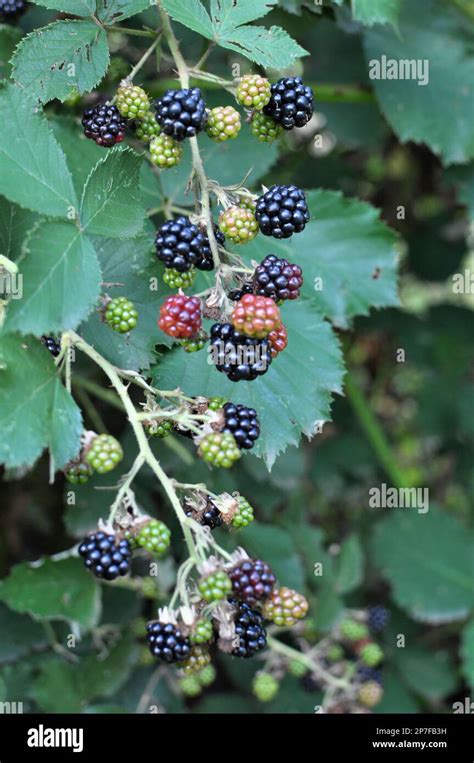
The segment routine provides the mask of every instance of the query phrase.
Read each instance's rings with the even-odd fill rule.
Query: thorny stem
[[[131,82],[146,62],[156,48],[160,42],[161,38],[161,32],[158,32],[156,38],[143,55],[136,65],[135,65],[126,79],[126,80]]]
[[[111,507],[109,518],[109,521],[112,525],[117,512],[121,506],[124,498],[129,491],[131,483],[145,462],[145,457],[141,452],[136,458],[132,467],[128,473],[124,478]]]

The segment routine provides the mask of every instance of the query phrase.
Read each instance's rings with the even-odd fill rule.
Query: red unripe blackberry
[[[271,349],[272,358],[276,358],[280,352],[287,348],[288,342],[288,336],[286,327],[282,323],[281,326],[270,333],[267,338]]]
[[[169,296],[162,305],[160,309],[160,317],[158,323],[160,329],[173,338],[182,339],[190,338],[198,333],[201,327],[201,304],[199,298],[195,297],[190,297],[183,294]]]
[[[281,324],[281,318],[279,309],[274,300],[268,297],[246,294],[240,299],[231,315],[231,321],[235,329],[248,336],[263,339],[272,331],[279,328]]]

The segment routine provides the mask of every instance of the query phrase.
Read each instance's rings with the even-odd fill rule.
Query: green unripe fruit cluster
[[[212,433],[205,436],[200,442],[198,453],[204,461],[217,467],[230,468],[241,456],[241,452],[233,436],[228,433]]]
[[[232,519],[232,526],[239,528],[245,527],[251,523],[254,519],[254,514],[252,506],[249,503],[244,497],[239,495],[237,500],[238,502],[238,508]]]
[[[95,472],[102,474],[106,473],[114,469],[123,458],[123,451],[119,442],[111,435],[102,434],[96,436],[87,452],[86,459]]]
[[[283,130],[282,126],[277,123],[270,117],[260,112],[256,112],[252,118],[251,129],[252,134],[261,142],[271,143],[280,136]]]
[[[132,302],[125,297],[122,296],[111,299],[108,303],[105,310],[105,321],[110,328],[120,333],[126,333],[137,326],[138,313]]]
[[[208,118],[206,130],[209,137],[217,142],[222,142],[227,140],[236,138],[240,131],[241,127],[241,121],[239,112],[231,106],[224,107],[220,106],[210,110],[208,114]]]
[[[148,97],[144,90],[138,86],[128,85],[121,85],[117,90],[115,102],[118,110],[123,117],[129,119],[141,119],[150,111],[150,102]]]
[[[262,702],[269,702],[275,697],[279,689],[279,684],[272,674],[261,672],[256,674],[253,680],[252,687],[253,692],[257,699]]]
[[[143,141],[148,142],[161,134],[161,128],[160,128],[153,112],[149,111],[143,118],[136,123],[135,128],[135,134],[137,138]]]
[[[153,164],[161,169],[171,168],[177,165],[180,161],[182,157],[183,147],[170,136],[163,133],[156,137],[152,138],[150,142],[150,157]]]
[[[232,590],[232,584],[230,579],[224,571],[219,570],[213,573],[212,573],[199,581],[198,588],[201,595],[205,601],[210,602],[218,601],[227,597],[227,596]]]
[[[87,463],[82,462],[78,462],[70,465],[65,472],[65,476],[68,482],[72,484],[84,484],[88,482],[93,473],[91,466]]]
[[[153,519],[144,526],[136,536],[137,545],[154,554],[159,555],[164,554],[170,545],[171,533],[169,529],[164,523],[157,519]]]
[[[236,90],[236,99],[238,103],[248,109],[261,110],[269,102],[271,95],[271,86],[269,80],[259,75],[248,74],[242,77],[239,81]]]
[[[259,229],[257,221],[252,210],[237,206],[230,206],[219,215],[219,228],[226,238],[227,238],[235,244],[242,244],[251,241],[257,234]]]
[[[172,268],[166,268],[163,277],[163,281],[172,289],[185,289],[192,285],[195,279],[196,271],[193,267],[185,272],[180,272]]]

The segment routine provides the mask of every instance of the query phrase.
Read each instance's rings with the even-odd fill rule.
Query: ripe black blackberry
[[[44,335],[40,337],[43,344],[49,351],[53,356],[53,357],[57,357],[60,353],[61,348],[60,343],[52,336],[48,336]]]
[[[251,609],[248,604],[231,599],[228,601],[236,606],[236,612],[234,622],[236,634],[239,636],[239,645],[232,650],[232,655],[243,658],[249,658],[266,647],[267,643],[266,638],[266,631],[263,623],[263,619],[260,613]]]
[[[276,582],[276,578],[267,563],[261,560],[250,559],[243,559],[228,572],[232,585],[233,593],[236,598],[244,601],[251,606],[263,601],[269,597]]]
[[[100,531],[86,537],[78,549],[78,554],[84,558],[85,566],[92,571],[95,576],[109,580],[113,580],[119,576],[125,575],[129,569],[131,553],[131,548],[128,540],[121,540],[117,542],[114,535],[105,534],[107,533]]]
[[[0,0],[0,20],[8,21],[13,20],[25,12],[27,8],[27,3],[23,0]]]
[[[313,93],[310,87],[305,86],[301,77],[289,77],[281,79],[271,86],[271,95],[270,100],[263,110],[264,114],[272,118],[286,130],[290,130],[296,127],[303,127],[311,119],[314,109],[314,100]]]
[[[294,234],[303,230],[310,218],[305,195],[303,191],[294,185],[274,185],[257,200],[255,215],[260,227],[261,232],[265,235],[274,237],[278,239],[287,238]]]
[[[203,271],[212,271],[214,268],[214,262],[209,240],[204,228],[203,235],[203,243],[201,247],[200,254],[195,263],[196,268]],[[219,245],[223,246],[225,242],[225,237],[218,227],[214,225],[214,233],[216,240]]]
[[[278,258],[276,255],[269,254],[255,270],[253,278],[253,287],[256,294],[272,298],[277,302],[285,300],[294,300],[299,296],[301,287],[303,282],[302,274],[302,270],[298,265],[289,263],[286,259]]]
[[[150,651],[153,656],[169,664],[183,661],[188,657],[191,651],[191,643],[188,637],[184,635],[180,629],[176,624],[169,622],[152,621],[147,624],[147,639]]]
[[[237,302],[246,294],[252,294],[254,293],[253,289],[253,285],[251,281],[246,281],[248,282],[243,282],[239,289],[235,289],[229,292],[228,297],[231,301],[235,301]]]
[[[370,630],[374,633],[380,632],[384,630],[388,623],[389,617],[389,613],[387,609],[381,605],[376,605],[368,609],[368,619],[367,623]]]
[[[259,422],[256,411],[241,404],[234,404],[228,401],[223,407],[225,423],[221,431],[229,433],[233,435],[239,447],[245,449],[251,449],[258,438],[260,434]]]
[[[201,256],[202,249],[204,244],[204,235],[196,225],[192,224],[187,216],[180,216],[172,220],[166,221],[158,230],[155,238],[156,256],[164,263],[167,268],[173,268],[179,272],[189,271]]]
[[[92,108],[86,110],[83,115],[82,122],[84,129],[84,133],[86,137],[95,141],[97,145],[104,147],[111,147],[124,140],[126,128],[126,121],[121,115],[116,106],[109,104],[100,104]]]
[[[375,668],[370,667],[363,665],[357,666],[357,676],[362,682],[369,681],[373,681],[377,683],[382,686],[383,682],[381,671]]]
[[[207,119],[206,105],[199,88],[167,90],[163,96],[155,102],[156,119],[163,132],[178,141],[194,136],[206,127]]]
[[[267,372],[272,361],[271,348],[267,339],[257,339],[249,337],[235,330],[231,323],[221,324],[217,323],[211,327],[210,336],[210,356],[218,371],[225,373],[230,381],[251,381]]]
[[[202,525],[209,527],[210,529],[214,529],[222,525],[223,520],[222,515],[218,508],[208,496],[207,499],[207,504],[203,511],[199,514],[199,518],[197,521]],[[186,515],[193,517],[195,516],[195,511],[191,508],[186,511]]]

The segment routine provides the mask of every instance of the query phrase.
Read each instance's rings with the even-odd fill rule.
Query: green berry
[[[254,519],[254,515],[252,506],[248,502],[243,496],[239,495],[237,499],[238,503],[238,508],[232,519],[232,526],[239,528],[245,527],[251,523]]]
[[[228,402],[226,398],[217,396],[215,397],[209,398],[208,403],[208,409],[214,411],[216,411],[223,407],[223,405],[227,402]]]
[[[362,684],[358,693],[358,698],[361,703],[367,707],[371,708],[379,703],[383,695],[383,688],[375,681],[367,681]]]
[[[249,210],[254,214],[256,209],[256,200],[250,196],[244,196],[239,198],[239,207]]]
[[[210,641],[213,635],[213,625],[211,621],[206,618],[201,618],[196,622],[194,626],[193,631],[190,635],[190,642],[197,644],[201,644]]]
[[[152,163],[162,169],[170,168],[175,166],[180,162],[183,151],[183,147],[170,136],[162,133],[158,137],[154,137],[150,142],[150,156]]]
[[[368,627],[364,624],[352,619],[347,619],[342,622],[340,626],[340,631],[343,637],[351,641],[356,641],[367,637],[369,633]]]
[[[168,527],[164,523],[157,519],[153,519],[144,526],[136,536],[137,545],[154,554],[160,555],[164,554],[168,548],[170,544],[171,533]]]
[[[241,128],[241,121],[239,112],[231,106],[224,107],[220,106],[210,110],[208,114],[208,118],[206,130],[209,137],[217,142],[222,142],[227,140],[236,138]]]
[[[229,577],[224,571],[218,570],[199,581],[198,588],[201,595],[205,601],[210,602],[218,601],[227,597],[227,596],[232,590],[232,583]]]
[[[344,649],[338,644],[333,644],[328,650],[326,656],[329,661],[333,662],[337,662],[341,660],[344,656]]]
[[[297,678],[301,678],[306,674],[308,669],[303,663],[298,660],[291,660],[288,664],[288,670],[291,675]]]
[[[217,467],[230,468],[241,456],[241,452],[233,436],[229,433],[221,433],[217,432],[208,434],[202,439],[197,452],[204,461]]]
[[[136,123],[135,128],[135,134],[137,138],[143,141],[148,142],[161,134],[161,129],[157,121],[153,112],[151,110],[145,114],[143,118]]]
[[[300,619],[304,618],[308,610],[308,603],[304,596],[296,591],[285,587],[273,589],[269,597],[265,602],[262,609],[262,613],[264,617],[279,626],[292,626]]]
[[[180,272],[172,268],[166,268],[163,275],[163,281],[172,289],[185,289],[192,285],[195,279],[196,271],[193,267],[185,272]]]
[[[132,533],[130,529],[128,529],[124,531],[123,535],[124,539],[128,540],[131,549],[134,550],[138,548],[138,544],[136,538],[136,536]]]
[[[219,217],[219,230],[231,241],[236,244],[241,244],[251,241],[258,234],[258,223],[252,211],[238,206],[231,206],[221,213]]]
[[[260,111],[269,102],[271,95],[271,85],[267,78],[262,77],[257,74],[249,74],[240,78],[236,90],[236,99],[238,103],[246,108]]]
[[[179,686],[182,692],[186,696],[191,697],[195,697],[201,694],[202,690],[201,685],[197,676],[193,675],[187,675],[179,680]]]
[[[137,324],[138,313],[132,302],[125,297],[121,296],[110,300],[106,306],[105,315],[105,321],[110,328],[120,333],[125,333],[135,328]]]
[[[186,352],[190,353],[198,351],[204,348],[206,344],[206,338],[197,336],[189,339],[185,339],[180,342]]]
[[[255,112],[252,119],[251,126],[251,132],[259,141],[263,142],[272,143],[281,134],[283,130],[282,126],[277,123],[270,117],[260,112]]]
[[[164,438],[168,436],[173,433],[173,426],[170,420],[161,420],[155,419],[157,420],[151,420],[145,424],[145,428],[147,432],[150,436],[156,436],[160,438]]]
[[[79,463],[74,463],[67,467],[65,471],[65,476],[68,482],[75,484],[84,484],[88,482],[93,473],[91,466],[87,463],[81,462],[77,462]]]
[[[369,667],[374,667],[380,663],[383,658],[383,652],[381,648],[375,643],[368,643],[361,647],[359,654],[362,662]]]
[[[269,702],[275,697],[279,689],[279,682],[269,673],[260,672],[255,675],[252,684],[253,693],[260,702]]]
[[[129,119],[141,119],[150,111],[150,102],[148,97],[144,90],[138,86],[134,86],[129,84],[124,84],[119,87],[116,94],[115,102],[118,110],[123,117]]]
[[[193,645],[189,655],[186,660],[179,664],[179,667],[183,670],[186,675],[192,674],[200,671],[210,664],[211,658],[208,647],[201,645]]]
[[[123,451],[121,445],[112,435],[102,434],[95,437],[86,455],[86,460],[95,471],[101,474],[106,473],[114,469],[123,458]]]
[[[216,670],[212,664],[209,664],[200,671],[195,674],[196,679],[200,682],[201,686],[206,687],[210,685],[215,681],[216,675]]]

